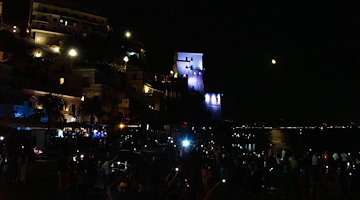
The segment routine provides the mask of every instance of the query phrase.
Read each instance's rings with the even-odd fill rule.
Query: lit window
[[[59,80],[60,85],[64,84],[65,80],[62,76]]]

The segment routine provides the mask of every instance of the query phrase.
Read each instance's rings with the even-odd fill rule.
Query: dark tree
[[[94,96],[93,98],[86,98],[81,104],[80,111],[81,113],[86,115],[90,115],[90,121],[93,125],[94,121],[94,118],[95,116],[99,118],[102,113],[103,113],[102,111],[101,102],[98,96]]]
[[[50,131],[51,123],[52,119],[54,118],[58,119],[61,118],[63,119],[64,118],[61,112],[67,104],[65,100],[64,100],[60,97],[51,94],[47,94],[43,96],[40,96],[39,99],[39,104],[43,106],[48,117],[48,128]]]

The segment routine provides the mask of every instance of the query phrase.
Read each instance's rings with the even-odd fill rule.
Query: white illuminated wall
[[[189,90],[193,90],[197,91],[201,93],[204,93],[203,72],[203,63],[202,59],[203,55],[202,53],[177,52],[176,57],[177,55],[176,64],[176,69],[173,69],[178,73],[178,77],[183,78],[187,78],[188,80],[188,86]]]
[[[204,74],[203,59],[203,54],[201,53],[177,52],[176,51],[175,58],[175,64],[173,69],[176,74],[177,72],[177,77],[187,79],[188,90],[194,90],[204,95],[204,100],[206,108],[210,112],[213,119],[221,119],[222,112],[221,109],[221,100],[222,94],[216,93],[205,93],[204,91],[203,72]]]

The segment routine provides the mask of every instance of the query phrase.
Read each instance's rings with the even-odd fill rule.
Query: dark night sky
[[[182,1],[157,0],[153,1],[143,0],[121,1],[120,5],[114,5],[115,0],[83,1],[104,9],[114,27],[120,30],[129,28],[137,38],[144,43],[148,53],[149,67],[157,71],[169,71],[173,64],[174,50],[204,52],[207,90],[224,93],[223,105],[225,118],[247,120],[277,120],[281,119],[294,120],[359,120],[360,116],[360,78],[360,15],[355,5],[347,5],[345,1],[325,1],[316,3],[308,1],[277,1],[273,0],[261,1],[218,0]],[[276,58],[278,64],[271,65],[271,58]],[[10,0],[15,3],[26,0]]]

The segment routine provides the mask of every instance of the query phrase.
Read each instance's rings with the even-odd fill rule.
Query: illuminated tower
[[[174,77],[185,78],[187,79],[188,85],[188,89],[190,90],[194,90],[202,94],[204,94],[203,72],[204,68],[203,67],[203,63],[202,59],[203,55],[202,53],[177,52],[176,52],[175,55],[175,63],[173,69],[174,73]]]
[[[189,90],[194,90],[200,93],[204,96],[204,101],[206,110],[211,114],[211,118],[217,120],[222,119],[222,115],[221,104],[222,94],[218,93],[205,93],[204,90],[203,73],[204,70],[202,57],[204,57],[202,53],[177,52],[175,54],[175,63],[173,69],[175,78],[180,78],[187,79],[187,85]]]

